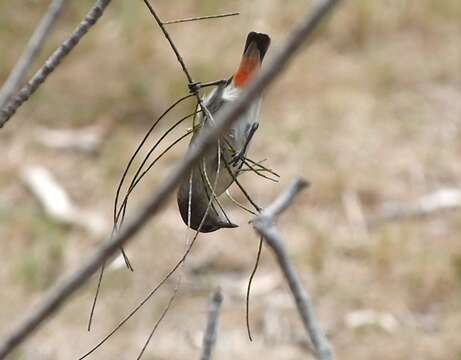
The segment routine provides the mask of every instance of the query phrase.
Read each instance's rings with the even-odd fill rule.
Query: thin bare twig
[[[141,150],[144,145],[151,134],[161,120],[175,107],[180,103],[194,95],[189,94],[179,99],[169,106],[154,122],[148,131],[143,138],[133,154],[130,159],[123,173],[118,185],[114,202],[113,217],[114,226],[115,228],[119,227],[118,201],[120,196],[120,193],[126,177],[131,166],[136,157]]]
[[[58,19],[67,0],[52,0],[46,12],[31,37],[24,51],[16,64],[10,73],[7,79],[0,90],[0,108],[3,107],[14,93],[33,61],[34,59],[41,49],[45,40]]]
[[[212,352],[216,342],[217,338],[218,319],[221,306],[223,299],[220,288],[217,288],[213,293],[210,298],[208,308],[208,316],[206,329],[204,335],[203,342],[203,346],[202,353],[200,359],[203,360],[211,360],[212,356]]]
[[[64,303],[77,289],[81,288],[106,260],[115,254],[121,246],[131,240],[136,235],[152,216],[156,214],[166,202],[184,177],[201,158],[208,148],[212,146],[220,134],[228,127],[233,124],[248,107],[281,73],[295,54],[307,40],[312,38],[313,33],[320,22],[339,0],[323,0],[318,2],[310,13],[306,15],[290,34],[288,38],[273,59],[255,78],[242,95],[231,105],[218,114],[216,118],[216,125],[199,136],[195,147],[188,151],[184,158],[159,187],[157,191],[150,195],[139,212],[113,237],[101,244],[99,248],[89,256],[82,266],[72,273],[60,279],[34,307],[26,316],[0,343],[0,359],[4,359],[9,354],[46,320],[53,314],[57,312]]]
[[[244,159],[249,162],[255,166],[261,169],[260,171],[266,171],[272,174],[278,178],[280,177],[280,175],[271,169],[261,164],[265,161],[265,160],[257,162],[247,157]]]
[[[62,60],[78,43],[81,39],[98,20],[111,0],[97,0],[85,17],[72,33],[69,38],[62,43],[50,56],[45,63],[35,74],[29,81],[6,105],[0,108],[0,128],[2,128],[22,104],[27,100],[56,68]]]
[[[274,223],[278,216],[289,207],[300,191],[308,185],[306,181],[301,179],[297,179],[291,183],[287,190],[274,201],[271,206],[262,211],[260,215],[254,219],[253,224],[256,231],[263,237],[274,253],[281,269],[288,283],[304,326],[313,345],[317,355],[320,360],[330,360],[334,358],[333,352],[316,319],[312,303],[308,294],[303,286],[299,277],[289,259],[284,246],[283,240]]]
[[[190,94],[177,100],[166,109],[154,122],[139,144],[126,166],[118,185],[114,202],[113,217],[113,226],[112,231],[114,234],[121,225],[122,225],[126,209],[128,202],[128,198],[131,192],[131,189],[129,189],[119,209],[118,207],[118,203],[124,181],[133,162],[151,134],[158,124],[168,113],[180,103],[194,95]],[[100,275],[98,279],[96,291],[92,303],[87,328],[90,332],[93,318],[105,269],[105,264],[103,263],[101,267]],[[149,169],[166,151],[165,151],[147,168]],[[178,142],[184,138],[183,136],[178,139]],[[124,256],[125,262],[128,258]],[[144,175],[144,172],[141,176],[141,179]]]
[[[131,181],[125,196],[116,215],[114,223],[114,228],[119,229],[122,225],[124,221],[127,206],[129,197],[134,189],[142,179],[149,171],[153,166],[167,151],[164,150],[155,160],[151,162],[147,168],[143,172],[143,167],[147,162],[152,154],[161,142],[166,138],[168,134],[172,131],[179,125],[194,115],[196,113],[192,113],[183,117],[165,131],[162,135],[151,148],[145,156],[141,164],[139,165],[137,170]],[[185,135],[188,135],[192,133],[192,131],[188,131]],[[179,139],[186,137],[182,135]],[[177,144],[177,141],[174,141],[173,144]],[[171,148],[169,145],[168,150]]]
[[[251,342],[252,340],[250,321],[250,316],[249,312],[250,306],[250,292],[252,283],[257,270],[259,266],[259,262],[261,257],[263,245],[263,239],[264,238],[260,237],[256,259],[256,260],[251,273],[250,274],[249,280],[247,285],[246,298],[246,324],[248,337]]]
[[[234,12],[232,13],[228,13],[212,15],[208,16],[194,17],[181,19],[166,21],[163,22],[164,25],[168,25],[173,24],[188,22],[204,20],[210,19],[214,19],[228,17],[240,15],[240,13],[238,12]]]
[[[137,357],[137,360],[141,359],[149,343],[153,336],[163,319],[165,317],[173,303],[176,297],[176,294],[179,288],[179,283],[170,299],[159,317],[156,322],[143,346],[143,347]]]
[[[230,194],[229,190],[228,188],[225,192],[225,194],[228,198],[230,201],[243,210],[253,215],[257,215],[257,212],[253,211],[249,209],[238,201]]]
[[[191,251],[196,240],[211,208],[213,198],[209,197],[208,205],[194,236],[190,243],[186,247],[186,249],[183,255],[176,263],[173,267],[151,291],[143,298],[141,302],[123,318],[121,322],[117,325],[104,337],[100,341],[81,357],[77,360],[82,360],[86,358],[102,346],[114,334],[142,308],[152,297],[175,272],[182,267]],[[179,288],[179,281],[169,302],[161,316],[151,332],[138,357],[139,360],[142,356],[157,328],[169,309],[176,296],[176,294]],[[217,171],[212,189],[215,189],[219,178],[219,171]],[[220,169],[220,157],[218,152],[218,161],[217,168]],[[190,213],[191,196],[189,199],[189,215]],[[190,215],[188,218],[188,225],[190,228]],[[157,159],[163,155],[161,153]],[[169,149],[165,149],[166,152]]]
[[[191,242],[182,256],[176,263],[174,267],[170,270],[154,288],[150,290],[148,294],[104,337],[94,346],[82,356],[77,359],[79,360],[83,360],[94,352],[98,349],[114,334],[127,322],[140,310],[142,306],[148,302],[152,297],[181,266],[185,262],[187,257],[192,250],[192,248],[197,238],[199,232],[197,231],[194,236]],[[165,311],[168,311],[170,305],[166,306]],[[166,314],[166,312],[161,317],[160,321]],[[173,293],[172,300],[175,297]],[[147,346],[148,342],[144,345]]]
[[[152,6],[149,2],[148,0],[143,0],[145,4],[156,21],[156,22],[162,31],[165,37],[169,43],[177,59],[181,66],[183,71],[186,76],[189,83],[189,84],[193,84],[194,82],[185,64],[183,59],[177,48],[170,35],[166,29],[163,22],[161,20]],[[196,94],[195,92],[194,95]]]
[[[278,182],[278,179],[274,179],[270,177],[263,174],[264,171],[267,171],[263,169],[257,169],[254,167],[248,162],[247,162],[245,158],[243,160],[244,165],[248,166],[246,167],[248,168],[244,171],[251,171],[255,174],[270,181],[274,182]]]

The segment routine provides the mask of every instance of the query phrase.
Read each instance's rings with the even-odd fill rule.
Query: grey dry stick
[[[52,0],[46,12],[31,37],[23,53],[10,73],[0,90],[0,109],[5,105],[14,93],[36,56],[40,51],[46,39],[50,33],[54,25],[58,19],[67,0]]]
[[[2,128],[10,119],[21,105],[27,100],[59,65],[64,57],[71,52],[73,48],[77,45],[82,38],[88,31],[98,20],[102,15],[104,11],[111,1],[112,0],[97,0],[91,9],[73,32],[48,58],[43,65],[20,91],[14,96],[10,100],[6,105],[0,108],[0,128]]]
[[[307,187],[308,183],[302,179],[297,179],[290,184],[287,190],[283,193],[267,208],[253,220],[253,224],[256,231],[261,235],[272,250],[287,281],[296,304],[299,314],[319,360],[332,360],[334,355],[330,345],[323,332],[316,318],[313,306],[307,291],[303,286],[299,277],[287,255],[283,240],[274,223],[278,216],[290,206],[295,198],[303,188]]]

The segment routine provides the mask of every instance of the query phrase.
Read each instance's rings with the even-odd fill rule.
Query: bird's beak
[[[219,227],[222,228],[234,228],[238,227],[238,225],[228,222],[223,222],[219,224]]]

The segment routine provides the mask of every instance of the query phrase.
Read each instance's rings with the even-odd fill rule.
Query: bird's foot
[[[213,86],[218,86],[225,85],[227,82],[227,80],[216,80],[218,81],[204,82],[206,83],[199,82],[195,82],[188,84],[189,89],[190,93],[195,94],[201,89],[206,87]]]
[[[240,150],[242,151],[235,152],[232,156],[230,161],[229,164],[230,165],[235,167],[242,166],[246,158],[245,156],[245,152],[244,150]]]

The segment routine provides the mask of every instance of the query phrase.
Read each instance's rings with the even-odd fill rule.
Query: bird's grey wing
[[[225,102],[223,99],[223,92],[225,87],[224,85],[220,85],[207,97],[203,103],[204,105],[212,115],[213,116],[221,109]]]

